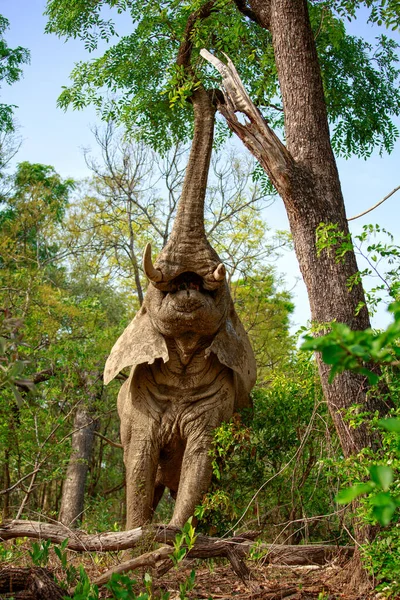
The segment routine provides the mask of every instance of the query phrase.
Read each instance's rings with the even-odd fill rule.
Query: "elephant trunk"
[[[207,183],[212,150],[215,114],[216,110],[212,103],[209,94],[201,87],[192,95],[192,101],[194,112],[194,134],[180,200],[170,238],[171,243],[181,244],[197,238],[205,238],[204,217],[204,207]]]
[[[160,254],[154,265],[151,260],[151,247],[146,247],[143,263],[146,274],[152,283],[161,289],[168,285],[170,281],[182,273],[187,272],[194,272],[203,278],[205,287],[211,289],[221,284],[225,277],[225,268],[220,262],[219,257],[206,238],[204,222],[204,207],[213,140],[215,110],[209,93],[201,85],[193,94],[191,99],[194,111],[194,134],[182,190],[174,223],[168,242]]]

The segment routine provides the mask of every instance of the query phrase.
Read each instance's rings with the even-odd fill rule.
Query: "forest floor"
[[[333,562],[322,567],[292,567],[264,564],[260,561],[246,561],[252,572],[252,581],[246,585],[238,578],[227,561],[223,559],[208,560],[186,559],[178,567],[159,577],[153,577],[153,600],[166,598],[166,592],[170,593],[169,600],[178,600],[183,597],[193,600],[243,600],[247,599],[258,600],[306,600],[310,599],[323,600],[370,600],[386,597],[373,592],[363,594],[350,591],[346,580],[348,572],[345,565],[340,565]],[[119,562],[115,553],[113,558],[104,555],[71,553],[68,563],[78,569],[82,565],[91,581],[95,580],[105,570],[111,566],[110,560],[115,564]],[[34,567],[27,553],[22,551],[21,560],[0,563],[0,574],[2,568],[17,567]],[[52,551],[47,567],[60,582],[66,577]],[[137,595],[146,590],[143,580],[146,570],[139,570],[129,576],[137,581],[134,590]],[[180,587],[190,580],[190,574],[195,571],[194,585],[186,596],[180,596]],[[116,598],[109,593],[105,587],[100,587],[99,599]],[[0,600],[11,597],[7,594],[3,595],[0,589]],[[133,596],[120,596],[126,598]]]
[[[377,593],[361,594],[346,591],[347,584],[341,575],[342,567],[333,564],[322,567],[290,567],[271,565],[252,565],[251,569],[254,579],[250,589],[238,579],[229,565],[211,566],[204,566],[204,562],[195,567],[196,576],[194,589],[187,596],[192,599],[213,599],[217,600],[228,599],[242,600],[249,599],[279,600],[284,598],[288,600],[332,600],[336,599],[349,600],[359,600],[379,598]],[[179,585],[185,582],[194,566],[185,565],[177,571],[171,571],[165,576],[157,580],[157,588],[171,592],[170,600],[179,599]]]

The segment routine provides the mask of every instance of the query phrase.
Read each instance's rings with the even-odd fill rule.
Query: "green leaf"
[[[370,501],[373,506],[378,506],[382,507],[392,503],[394,500],[391,495],[388,491],[385,492],[383,491],[380,492],[375,494],[371,496]]]
[[[349,351],[353,354],[362,358],[368,359],[369,358],[369,354],[364,347],[359,344],[354,344],[349,347]]]
[[[344,354],[342,347],[336,344],[332,344],[322,349],[322,357],[325,363],[332,365],[338,363]]]
[[[378,421],[378,425],[383,428],[390,432],[399,433],[400,433],[400,419],[398,418],[385,418],[387,419],[382,419]]]
[[[8,344],[8,340],[3,337],[0,337],[0,355],[4,355]]]
[[[12,390],[18,407],[19,409],[22,406],[24,401],[23,398],[17,388],[13,385],[11,385]]]
[[[368,493],[372,490],[372,486],[367,483],[361,483],[354,486],[340,490],[335,499],[338,504],[348,504],[361,495]]]
[[[387,526],[390,522],[396,509],[396,505],[392,502],[387,504],[383,506],[375,506],[373,509],[373,515],[379,523],[383,526]]]
[[[391,468],[385,465],[372,465],[369,470],[371,479],[374,483],[380,487],[385,491],[387,491],[393,481],[393,472]]]

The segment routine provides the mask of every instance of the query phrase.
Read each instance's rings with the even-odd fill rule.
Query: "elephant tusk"
[[[226,270],[224,264],[220,263],[215,270],[213,274],[214,279],[217,281],[221,281],[225,278]]]
[[[151,253],[151,245],[152,244],[148,243],[144,251],[143,258],[143,268],[146,275],[151,282],[157,283],[162,281],[163,277],[161,270],[155,268],[152,262]]]

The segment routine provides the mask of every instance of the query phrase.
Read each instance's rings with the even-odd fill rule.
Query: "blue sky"
[[[56,107],[57,98],[63,85],[68,85],[69,74],[77,61],[87,59],[87,54],[82,43],[74,40],[66,43],[53,35],[44,35],[45,19],[43,15],[46,0],[0,0],[0,12],[10,20],[10,28],[5,36],[11,48],[21,44],[31,51],[31,64],[24,67],[24,78],[11,86],[5,86],[1,91],[1,102],[18,105],[15,113],[24,143],[16,159],[53,165],[61,175],[79,178],[89,175],[81,152],[83,147],[94,146],[90,126],[99,122],[93,109],[64,112]],[[348,216],[357,214],[375,203],[400,184],[400,140],[391,156],[380,157],[376,154],[366,161],[357,159],[339,160],[338,164]],[[393,233],[396,239],[400,241],[400,191],[375,212],[352,223],[352,230],[356,233],[360,231],[364,223],[378,223]],[[308,314],[308,302],[303,285],[299,283],[294,289],[296,306],[295,322],[303,325]],[[299,274],[295,257],[287,253],[278,263],[278,270],[285,273],[288,287],[292,287]],[[268,210],[266,217],[272,228],[287,229],[287,221],[282,202],[278,200]],[[350,25],[353,33],[372,39],[376,31],[360,21]],[[388,318],[381,314],[374,322],[379,326],[386,322]]]

